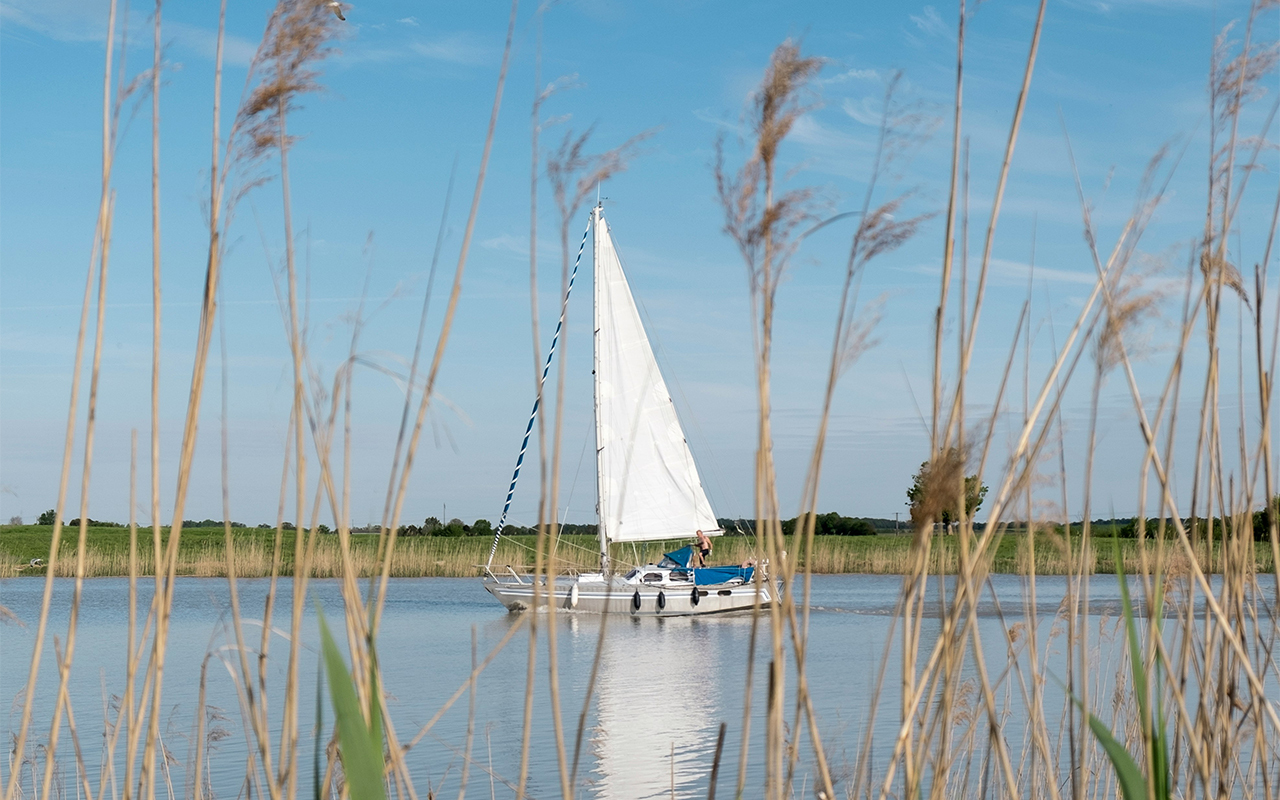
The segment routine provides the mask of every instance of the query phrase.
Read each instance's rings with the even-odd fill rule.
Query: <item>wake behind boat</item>
[[[618,573],[610,562],[609,543],[692,539],[698,531],[710,537],[722,534],[707,498],[672,401],[657,364],[600,205],[592,210],[594,294],[594,382],[598,528],[600,552],[600,572],[560,576],[547,587],[545,577],[522,576],[509,566],[496,572],[493,563],[539,404],[535,402],[484,573],[484,587],[513,612],[553,603],[562,608],[593,612],[665,616],[722,613],[769,606],[777,590],[762,567],[758,575],[755,566],[704,566],[701,552],[690,545],[666,554],[661,561]],[[541,377],[545,383],[564,319],[563,309]]]

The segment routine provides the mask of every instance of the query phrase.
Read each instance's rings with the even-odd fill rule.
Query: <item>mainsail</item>
[[[599,521],[603,541],[643,541],[688,537],[697,529],[712,535],[719,529],[667,388],[660,372],[606,223],[597,206],[595,213],[595,391]]]

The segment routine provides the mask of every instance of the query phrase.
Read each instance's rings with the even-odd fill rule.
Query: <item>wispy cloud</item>
[[[0,4],[0,18],[6,25],[17,25],[59,41],[103,41],[108,17],[104,5],[83,0],[8,0]]]
[[[216,57],[217,37],[217,30],[175,21],[163,22],[163,34],[180,47],[211,60]],[[248,39],[225,33],[223,54],[224,62],[231,65],[246,67],[250,64],[258,46]]]
[[[950,38],[952,34],[948,26],[933,6],[925,6],[922,13],[918,15],[910,15],[911,20],[921,32],[927,36]]]
[[[417,55],[428,59],[469,66],[485,64],[492,62],[493,50],[491,46],[479,43],[473,36],[463,33],[456,33],[433,39],[421,39],[410,43],[410,50]]]
[[[487,249],[502,251],[511,253],[525,257],[529,255],[528,239],[518,237],[509,233],[505,233],[482,241],[481,246]]]
[[[710,124],[741,135],[745,133],[745,128],[737,121],[727,118],[722,114],[718,114],[709,108],[699,108],[692,111],[693,116],[700,121]]]
[[[852,68],[827,78],[821,79],[819,83],[825,86],[837,85],[854,82],[877,82],[883,79],[881,73],[875,69],[862,69]]]
[[[348,64],[372,63],[379,64],[406,62],[423,59],[461,66],[480,66],[492,63],[497,52],[493,44],[468,32],[447,33],[434,37],[423,37],[413,31],[421,25],[415,17],[405,17],[390,23],[360,25],[360,31],[368,35],[348,43],[343,50],[342,61]]]
[[[805,115],[796,120],[789,138],[793,141],[804,146],[821,150],[834,151],[865,150],[866,142],[859,138],[837,129],[831,128],[823,124],[813,115]]]
[[[858,100],[847,98],[843,100],[841,108],[847,116],[862,124],[878,128],[882,122],[884,102],[883,98],[874,98],[869,96]]]
[[[1091,266],[1087,269],[1073,270],[1035,265],[1033,278],[1036,283],[1064,283],[1088,286],[1092,287],[1096,282],[1096,275]],[[1032,268],[1029,263],[1015,260],[992,258],[990,264],[990,279],[993,283],[1001,285],[1025,285]],[[901,267],[902,271],[925,275],[935,276],[940,274],[940,267],[936,264],[918,264],[913,266]]]
[[[107,24],[107,15],[104,4],[82,0],[8,0],[0,4],[0,20],[6,25],[16,25],[57,41],[68,42],[104,42]],[[216,54],[216,33],[213,29],[167,19],[163,24],[162,36],[165,42],[175,45],[178,50],[212,60]],[[258,45],[253,41],[227,33],[224,38],[224,60],[228,65],[248,66]],[[129,37],[131,46],[148,49],[152,46],[150,34],[140,36],[137,31],[150,28],[149,18],[143,14],[131,11],[128,18],[128,29],[134,33]],[[123,23],[117,23],[117,36],[123,38]]]

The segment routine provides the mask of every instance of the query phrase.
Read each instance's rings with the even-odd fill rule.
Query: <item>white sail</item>
[[[649,343],[608,228],[597,207],[595,227],[595,392],[599,519],[602,535],[610,541],[645,541],[692,536],[699,529],[711,534],[718,528],[670,396]]]

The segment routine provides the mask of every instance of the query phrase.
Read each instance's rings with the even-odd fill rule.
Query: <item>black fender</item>
[[[640,611],[642,601],[640,591],[636,590],[632,598],[632,605],[633,611]]]

